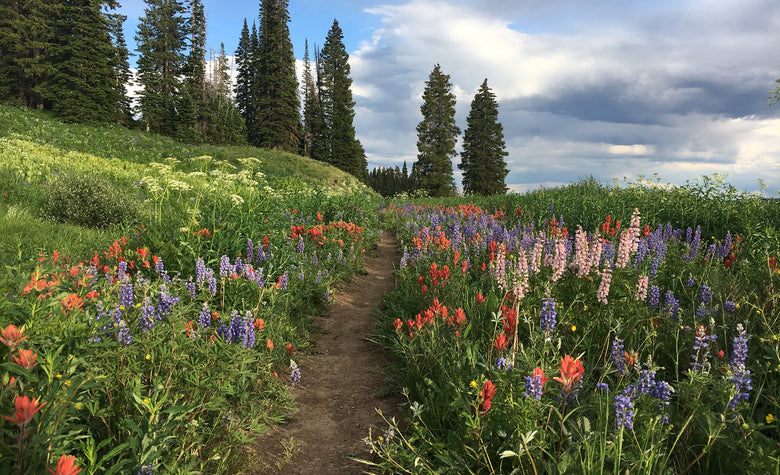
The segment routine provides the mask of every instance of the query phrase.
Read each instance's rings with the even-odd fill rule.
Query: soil
[[[302,373],[301,382],[290,390],[298,410],[290,416],[288,423],[278,426],[259,438],[254,448],[255,469],[250,474],[362,474],[372,468],[353,459],[372,460],[369,448],[364,439],[371,433],[375,438],[387,429],[387,424],[377,412],[378,407],[387,418],[397,415],[401,397],[388,391],[389,354],[370,339],[375,327],[374,313],[384,294],[394,288],[393,271],[400,258],[394,237],[388,233],[382,233],[376,250],[365,258],[365,275],[356,275],[333,295],[327,314],[313,318],[321,330],[314,337],[316,353],[297,356],[296,361]]]

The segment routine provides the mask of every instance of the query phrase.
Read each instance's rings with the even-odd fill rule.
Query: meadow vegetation
[[[682,188],[663,185],[656,179],[602,185],[589,178],[562,188],[490,197],[382,201],[349,174],[295,155],[247,147],[194,146],[122,128],[60,124],[43,112],[0,106],[0,414],[0,473],[37,473],[74,463],[86,473],[236,473],[253,463],[241,449],[295,408],[287,389],[302,378],[295,356],[311,349],[311,316],[323,311],[338,283],[361,270],[361,256],[370,250],[381,228],[396,232],[405,254],[396,271],[397,286],[382,302],[376,339],[394,351],[397,365],[396,389],[408,397],[404,416],[368,439],[375,455],[366,469],[391,473],[718,473],[778,473],[779,465],[780,281],[778,266],[780,206],[775,200],[740,193],[719,176],[705,177]]]

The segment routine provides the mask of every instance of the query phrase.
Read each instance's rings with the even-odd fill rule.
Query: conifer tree
[[[498,105],[495,98],[495,94],[491,91],[486,78],[472,101],[470,112],[467,119],[467,128],[464,134],[463,150],[461,154],[461,162],[458,166],[463,172],[463,185],[465,194],[489,195],[506,193],[505,177],[508,173],[506,162],[504,158],[506,155],[502,124],[498,120]]]
[[[145,16],[140,19],[136,38],[139,53],[138,68],[138,83],[143,87],[139,95],[139,111],[148,130],[167,135],[174,135],[178,128],[181,115],[187,116],[192,105],[180,100],[181,84],[181,77],[184,71],[186,39],[185,9],[179,0],[146,0]]]
[[[224,44],[221,44],[220,51],[215,61],[215,67],[206,82],[206,89],[205,102],[201,110],[198,131],[201,138],[209,143],[232,144],[239,144],[246,143],[246,132],[243,120],[237,108],[230,95],[230,80],[228,60],[224,48]]]
[[[364,165],[364,155],[362,147],[355,137],[355,130],[353,125],[355,104],[352,99],[349,57],[343,43],[343,32],[335,19],[328,34],[321,53],[320,64],[322,74],[319,94],[325,128],[326,150],[326,161],[362,179],[366,179],[367,171]]]
[[[71,0],[61,4],[60,14],[54,21],[57,43],[52,50],[54,54],[50,60],[55,66],[56,73],[51,76],[44,95],[51,102],[56,113],[65,120],[82,122],[115,121],[117,117],[117,109],[115,99],[114,76],[110,62],[115,50],[109,31],[109,23],[101,8],[106,2],[99,0]]]
[[[56,72],[54,53],[56,49],[56,33],[54,20],[62,14],[62,5],[44,0],[7,0],[0,3],[0,93],[3,100],[34,108],[43,108],[51,79]]]
[[[297,91],[298,87],[295,72],[295,59],[287,23],[289,23],[288,0],[262,0],[260,11],[260,27],[256,57],[257,73],[255,85],[257,113],[255,119],[253,138],[253,144],[262,147],[297,152],[299,147],[300,125],[300,105]]]
[[[129,51],[125,39],[123,29],[123,25],[127,17],[120,14],[108,14],[107,16],[109,35],[110,33],[113,43],[113,52],[109,59],[109,64],[112,71],[112,78],[113,100],[116,116],[116,120],[117,124],[127,126],[133,123],[132,105],[127,93],[127,87],[132,80],[132,74],[129,64]]]
[[[412,171],[416,187],[424,191],[430,196],[449,196],[453,194],[454,184],[451,159],[456,155],[455,144],[460,131],[455,122],[455,96],[451,91],[450,77],[441,72],[440,65],[436,64],[430,75],[423,93],[423,103],[420,109],[424,119],[417,125],[418,142],[417,140],[418,156]]]
[[[309,54],[308,43],[305,39],[304,65],[303,78],[303,117],[302,154],[322,161],[324,157],[316,151],[322,149],[318,146],[322,139],[324,125],[323,123],[322,112],[317,85],[313,76]]]
[[[249,30],[247,20],[244,19],[243,27],[239,38],[239,42],[235,52],[236,70],[236,84],[234,89],[236,104],[241,116],[244,120],[247,129],[252,129],[254,118],[256,114],[253,105],[252,96],[255,78],[255,74],[253,58],[254,53],[252,41]],[[256,30],[253,24],[254,35],[256,39]]]

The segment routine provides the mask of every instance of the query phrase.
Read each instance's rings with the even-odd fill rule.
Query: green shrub
[[[122,190],[109,180],[97,174],[78,175],[74,174],[65,174],[56,179],[50,186],[48,199],[44,205],[42,211],[43,216],[54,221],[88,227],[99,228],[105,228],[112,224],[128,224],[137,220],[141,208],[138,199]]]

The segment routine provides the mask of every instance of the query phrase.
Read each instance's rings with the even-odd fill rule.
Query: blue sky
[[[297,57],[302,58],[305,38],[321,46],[334,19],[338,19],[350,57],[356,113],[355,128],[368,156],[369,167],[411,164],[416,160],[416,132],[424,83],[437,62],[450,77],[457,100],[456,120],[463,130],[473,96],[485,77],[496,95],[509,154],[507,184],[516,191],[563,184],[591,175],[603,182],[658,175],[662,183],[682,184],[703,175],[728,174],[727,181],[741,190],[756,191],[762,178],[769,196],[780,191],[780,104],[769,108],[766,98],[780,76],[780,3],[775,0],[530,0],[443,1],[423,0],[381,2],[348,0],[290,1],[291,35]],[[235,50],[243,19],[257,19],[258,2],[203,0],[207,16],[209,46],[216,50],[223,41],[228,54]],[[143,1],[124,1],[122,12],[128,15],[126,35],[132,49],[137,18],[143,14]]]

